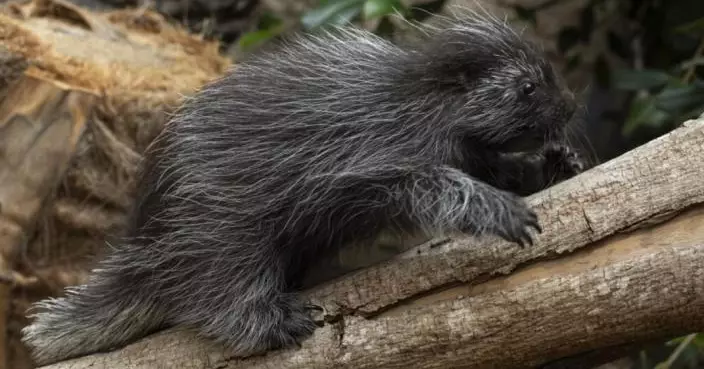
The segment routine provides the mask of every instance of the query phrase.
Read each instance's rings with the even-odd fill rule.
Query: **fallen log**
[[[218,54],[218,46],[171,25],[158,15],[147,11],[126,10],[103,13],[92,13],[62,1],[41,0],[3,4],[0,14],[0,368],[27,369],[34,367],[19,339],[21,328],[26,324],[25,311],[33,301],[60,294],[65,286],[81,283],[91,263],[104,247],[106,239],[120,230],[130,203],[134,172],[142,151],[162,128],[169,114],[184,95],[189,95],[209,80],[222,75],[230,62]]]
[[[116,351],[96,354],[51,365],[45,369],[119,368],[142,369],[167,368],[280,368],[284,369],[353,368],[528,368],[596,349],[674,336],[704,330],[704,185],[704,118],[685,123],[681,128],[529,198],[530,203],[538,212],[544,229],[535,246],[524,249],[495,238],[475,239],[457,236],[443,244],[432,242],[408,251],[388,261],[365,268],[306,291],[309,298],[325,308],[325,324],[298,349],[272,351],[266,355],[241,359],[229,356],[226,351],[189,331],[174,329],[155,334]]]

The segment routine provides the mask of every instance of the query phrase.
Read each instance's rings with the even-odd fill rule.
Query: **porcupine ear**
[[[466,88],[466,81],[476,81],[491,66],[492,61],[495,65],[495,57],[491,57],[493,53],[489,46],[477,42],[473,39],[467,38],[465,33],[450,29],[437,28],[420,38],[406,44],[411,52],[407,54],[409,58],[403,63],[411,78],[424,81],[434,82],[449,88]]]
[[[409,66],[413,70],[412,74],[417,75],[418,79],[434,81],[444,86],[451,87],[459,87],[466,86],[465,82],[477,79],[486,67],[480,60],[472,55],[472,52],[462,45],[450,42],[445,42],[448,40],[439,39],[438,42],[429,42],[421,46],[423,50],[418,50],[418,52],[412,60]]]
[[[453,50],[449,46],[436,54],[437,65],[437,69],[444,79],[451,80],[456,85],[466,88],[471,88],[470,82],[479,80],[486,72],[490,66],[479,57],[466,50]]]

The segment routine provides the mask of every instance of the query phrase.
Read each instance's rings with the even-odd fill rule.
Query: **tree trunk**
[[[691,121],[671,133],[529,198],[530,202],[538,212],[544,229],[535,246],[524,249],[495,238],[479,240],[459,236],[441,245],[435,242],[420,246],[388,261],[361,270],[307,291],[309,298],[326,309],[326,324],[298,349],[274,351],[265,356],[242,359],[230,357],[223,349],[186,331],[164,331],[113,352],[87,356],[45,367],[49,369],[116,368],[144,369],[165,368],[280,368],[284,369],[355,368],[530,368],[592,350],[704,330],[704,186],[704,119]]]

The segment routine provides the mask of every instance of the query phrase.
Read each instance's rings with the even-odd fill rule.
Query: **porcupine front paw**
[[[485,204],[479,208],[489,209],[490,213],[477,213],[473,215],[470,228],[478,229],[498,236],[510,242],[516,243],[522,247],[529,245],[533,245],[534,241],[529,229],[532,228],[540,234],[542,229],[539,223],[537,215],[520,196],[514,194],[509,192],[496,189],[491,189],[488,196],[484,196]]]
[[[570,178],[582,172],[587,165],[575,150],[564,144],[560,143],[553,143],[545,146],[542,153],[545,160],[544,168],[546,177],[550,183],[556,183]]]

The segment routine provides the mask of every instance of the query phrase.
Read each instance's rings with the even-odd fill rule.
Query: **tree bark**
[[[544,229],[535,246],[524,249],[495,238],[475,239],[459,236],[442,245],[432,243],[412,249],[387,262],[369,267],[307,291],[308,297],[326,309],[325,323],[301,348],[271,352],[264,356],[242,359],[230,357],[225,350],[195,336],[192,332],[176,330],[161,332],[113,352],[92,355],[44,367],[48,369],[117,368],[142,369],[167,368],[308,368],[531,368],[558,359],[601,348],[704,330],[704,204],[704,119],[689,122],[669,134],[529,198],[540,217]]]

